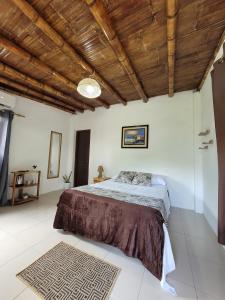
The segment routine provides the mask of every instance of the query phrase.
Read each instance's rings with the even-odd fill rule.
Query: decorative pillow
[[[115,179],[116,182],[118,182],[132,184],[132,181],[135,176],[138,173],[131,171],[121,171],[117,177]]]
[[[135,175],[132,181],[132,184],[136,185],[147,186],[151,186],[151,176],[153,176],[149,173],[144,173],[140,172],[136,174],[136,177]]]

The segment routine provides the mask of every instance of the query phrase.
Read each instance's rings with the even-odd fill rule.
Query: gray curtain
[[[11,126],[14,114],[10,111],[0,111],[0,206],[4,206],[8,204],[7,196],[8,186],[8,166],[9,154],[9,150],[11,131]]]

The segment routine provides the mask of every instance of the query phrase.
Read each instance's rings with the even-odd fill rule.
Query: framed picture
[[[17,188],[18,186],[22,186],[24,183],[24,175],[17,175],[16,178],[16,184]]]
[[[130,126],[122,127],[122,133],[121,144],[121,148],[148,148],[148,130],[149,126],[147,125],[142,125],[138,126]]]

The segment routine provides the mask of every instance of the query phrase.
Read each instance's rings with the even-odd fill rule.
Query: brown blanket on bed
[[[65,190],[60,198],[54,222],[54,228],[80,234],[97,241],[101,241],[117,247],[123,251],[126,255],[139,258],[149,271],[159,279],[161,279],[162,273],[164,237],[163,226],[163,219],[160,212],[153,208],[124,202],[101,196],[83,192],[76,190]]]

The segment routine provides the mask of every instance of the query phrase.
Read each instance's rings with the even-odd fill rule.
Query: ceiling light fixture
[[[96,98],[100,96],[101,94],[101,88],[97,81],[91,78],[85,78],[80,81],[77,87],[77,89],[78,93],[87,98]]]

